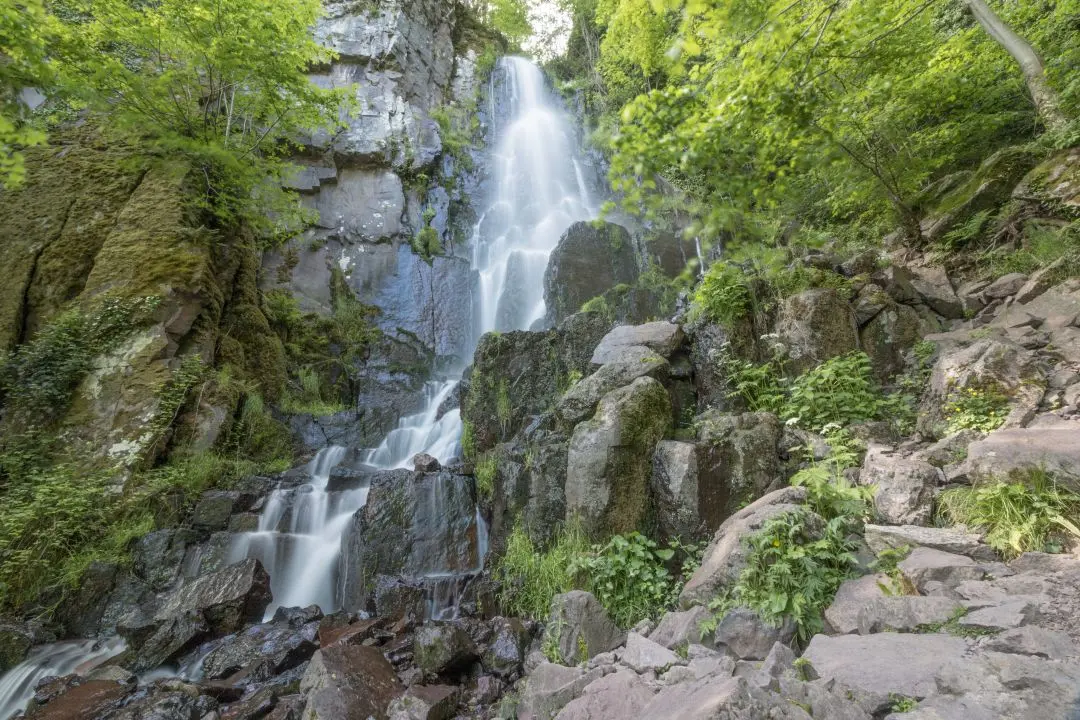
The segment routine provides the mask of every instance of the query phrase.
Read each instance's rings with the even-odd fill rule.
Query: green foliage
[[[729,347],[725,347],[720,358],[721,369],[731,388],[728,397],[740,399],[751,412],[765,411],[783,415],[787,400],[786,380],[783,376],[782,359],[775,356],[767,363],[757,364],[739,358],[732,353]]]
[[[61,417],[70,405],[74,391],[99,357],[108,353],[146,321],[159,302],[157,298],[120,299],[111,297],[100,300],[89,313],[74,307],[62,313],[45,327],[29,342],[15,348],[0,364],[0,388],[5,406],[11,417],[24,427],[47,427]]]
[[[709,269],[696,290],[694,297],[695,306],[709,319],[722,324],[729,325],[749,314],[753,308],[753,295],[747,283],[745,272],[737,266],[726,262],[716,262]]]
[[[585,589],[593,593],[620,627],[629,628],[644,619],[654,619],[675,605],[686,575],[682,565],[683,558],[694,558],[698,549],[674,542],[665,548],[637,532],[624,535],[615,535],[604,545],[594,545],[588,553],[580,554],[573,558],[569,570],[571,576],[578,578]],[[668,566],[678,555],[682,556],[678,565],[683,576],[679,578],[670,572]]]
[[[347,90],[322,90],[309,81],[308,70],[329,60],[332,53],[315,41],[309,32],[322,11],[318,0],[287,0],[269,5],[255,0],[165,0],[150,4],[116,0],[73,0],[56,7],[63,12],[64,33],[50,49],[59,82],[59,94],[73,105],[86,108],[102,125],[139,146],[190,159],[203,183],[203,205],[225,220],[241,219],[268,234],[294,230],[302,217],[294,195],[279,188],[286,157],[300,137],[317,129],[335,127],[347,97]]]
[[[0,64],[0,188],[16,188],[26,176],[22,149],[44,143],[46,135],[29,121],[28,114],[20,99],[21,92],[27,88],[44,88],[51,82],[52,71],[48,61],[48,46],[59,28],[55,20],[47,11],[46,4],[41,0],[23,0],[17,3],[11,2],[0,5],[0,54],[4,59]]]
[[[512,616],[543,620],[547,619],[552,597],[575,588],[570,568],[574,559],[588,552],[589,546],[586,537],[580,528],[572,525],[564,528],[557,535],[552,545],[541,553],[521,526],[516,527],[508,539],[506,550],[493,567],[493,576],[500,585],[499,602],[504,612]]]
[[[1054,536],[1065,534],[1080,538],[1080,496],[1058,485],[1053,477],[1042,471],[1035,471],[1023,482],[993,482],[973,487],[953,488],[940,493],[937,503],[938,511],[944,520],[978,529],[986,533],[986,542],[1008,558],[1030,551],[1046,551],[1060,545],[1051,542]]]
[[[919,625],[915,631],[919,633],[945,633],[959,637],[974,638],[997,634],[1000,630],[964,625],[959,621],[969,613],[969,609],[964,607],[958,607],[947,621]]]
[[[841,431],[833,431],[828,438],[832,449],[830,457],[799,472],[791,483],[807,487],[807,506],[772,518],[746,541],[749,550],[747,566],[735,584],[710,603],[710,608],[719,617],[734,607],[746,607],[755,611],[766,621],[778,624],[787,616],[795,622],[799,639],[804,642],[822,629],[822,612],[832,601],[840,584],[854,573],[857,562],[854,556],[856,544],[850,539],[870,513],[874,488],[853,486],[842,472],[858,463],[858,455],[851,438]]]
[[[890,712],[895,713],[906,713],[914,711],[918,705],[918,699],[893,693],[889,695],[890,707]]]
[[[981,387],[956,388],[950,391],[943,408],[947,424],[946,433],[950,435],[965,430],[974,430],[985,433],[991,432],[1003,424],[1009,412],[1009,397],[993,384]]]
[[[872,367],[868,356],[862,352],[856,352],[831,359],[801,375],[792,382],[783,414],[786,418],[797,422],[805,427],[817,430],[831,424],[846,425],[874,419],[883,416],[887,407],[884,395],[874,382]]]
[[[435,256],[442,253],[442,246],[439,234],[435,228],[429,225],[425,225],[411,242],[411,246],[414,252],[418,255],[426,262],[430,264]]]
[[[481,500],[485,501],[489,501],[493,496],[498,464],[498,458],[494,453],[489,451],[482,456],[475,465],[474,474],[478,494]]]
[[[1031,274],[1057,264],[1048,279],[1055,284],[1071,277],[1080,276],[1080,221],[1075,221],[1062,228],[1043,225],[1037,222],[1024,223],[1023,235],[1018,248],[1009,246],[995,246],[981,253],[976,259],[976,268],[990,277],[996,278],[1011,273]]]

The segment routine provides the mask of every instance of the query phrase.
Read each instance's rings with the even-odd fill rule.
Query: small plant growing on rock
[[[494,453],[488,452],[483,455],[477,462],[474,470],[477,492],[481,499],[488,500],[493,496],[494,490],[494,483],[497,471],[498,461]]]
[[[588,552],[589,546],[583,532],[578,526],[571,524],[561,530],[547,550],[539,549],[522,526],[516,527],[508,539],[506,551],[494,566],[493,572],[495,580],[500,583],[499,600],[503,610],[510,615],[545,621],[553,596],[574,589],[573,576],[570,570],[570,565],[576,557]]]
[[[951,435],[967,429],[985,433],[992,432],[1003,424],[1008,414],[1008,398],[998,387],[990,385],[980,388],[976,387],[958,388],[950,392],[944,406],[944,412],[947,424],[946,433]]]
[[[890,710],[894,713],[906,713],[911,712],[916,709],[918,702],[915,698],[894,694],[890,694],[890,701],[891,705]]]
[[[1049,473],[1039,470],[1031,472],[1024,482],[995,482],[971,488],[958,488],[947,490],[938,497],[939,513],[944,520],[978,529],[986,533],[986,542],[1008,558],[1018,556],[1024,552],[1044,550],[1054,534],[1066,534],[1080,538],[1080,496],[1059,486]]]
[[[731,324],[751,312],[753,308],[753,295],[747,282],[745,272],[737,266],[724,262],[716,262],[709,269],[699,286],[694,296],[694,303],[699,312],[712,321],[724,324]]]

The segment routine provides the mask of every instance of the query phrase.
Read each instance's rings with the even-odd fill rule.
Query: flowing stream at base
[[[525,58],[502,58],[491,80],[491,102],[495,147],[491,156],[492,196],[473,231],[473,266],[478,289],[470,352],[484,332],[528,329],[544,318],[543,280],[550,255],[571,223],[598,215],[589,194],[572,122],[548,88],[540,70]],[[229,561],[258,557],[271,576],[273,600],[266,619],[279,607],[319,605],[327,614],[341,608],[339,581],[343,539],[356,512],[366,505],[369,489],[362,477],[336,478],[332,471],[351,454],[347,448],[333,446],[321,450],[305,469],[307,483],[277,490],[267,499],[257,530],[238,536],[231,549]],[[439,413],[460,382],[460,369],[426,385],[423,411],[402,419],[377,448],[367,451],[359,465],[374,471],[406,468],[417,453],[426,453],[444,463],[460,455],[462,424],[459,409]],[[96,645],[90,642],[57,643],[36,649],[28,660],[0,678],[0,720],[24,708],[40,678],[71,673],[119,652],[117,644]],[[456,611],[458,581],[463,575],[429,567],[428,616],[449,617]],[[486,554],[486,528],[477,509],[477,572]],[[437,486],[427,502],[436,509],[441,503]]]

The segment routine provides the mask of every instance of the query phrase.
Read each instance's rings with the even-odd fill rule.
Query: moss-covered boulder
[[[859,348],[858,330],[854,312],[850,304],[834,289],[813,289],[799,293],[785,300],[776,324],[775,334],[786,349],[790,368],[794,374],[800,374],[832,358],[846,354]]]
[[[0,673],[5,672],[23,661],[33,644],[33,638],[30,632],[23,627],[12,623],[0,622]]]
[[[550,258],[544,280],[545,298],[548,322],[555,325],[580,309],[588,301],[620,285],[632,286],[637,283],[639,272],[636,253],[629,233],[623,226],[602,222],[578,222],[571,226],[563,235]]]
[[[1029,172],[1016,187],[1012,194],[1013,198],[1024,201],[1037,203],[1049,210],[1070,217],[1080,217],[1080,148],[1073,148],[1057,154],[1041,163]]]
[[[593,350],[609,329],[608,321],[594,314],[580,313],[567,318],[557,329],[540,332],[489,333],[482,338],[477,348],[462,407],[462,417],[466,427],[466,451],[478,455],[514,437],[526,424],[528,419],[546,412],[572,384],[574,379],[588,374]]]
[[[654,450],[671,428],[671,402],[663,385],[653,378],[642,377],[625,387],[612,391],[603,397],[593,418],[576,426],[567,451],[566,510],[568,518],[580,518],[585,530],[596,538],[642,529],[648,505],[648,488]]]

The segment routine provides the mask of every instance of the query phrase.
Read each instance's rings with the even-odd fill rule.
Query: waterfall
[[[492,193],[473,231],[473,268],[479,288],[470,351],[485,332],[528,329],[545,316],[543,281],[549,258],[564,231],[574,222],[595,216],[571,121],[548,89],[540,69],[525,59],[512,57],[501,60],[491,79],[495,146],[491,157]],[[329,488],[330,472],[345,458],[345,448],[333,447],[322,450],[306,469],[311,481],[295,489],[274,491],[265,508],[257,531],[242,535],[232,546],[230,561],[251,557],[260,559],[271,575],[274,601],[267,612],[269,617],[278,607],[318,605],[327,613],[339,608],[341,542],[355,514],[367,501],[367,487]],[[460,455],[463,424],[458,409],[441,412],[459,385],[461,367],[443,380],[426,383],[423,411],[402,419],[380,444],[365,455],[363,465],[375,471],[409,467],[413,457],[424,452],[445,463]],[[462,576],[433,566],[423,578],[430,587],[429,616],[446,616],[455,609]],[[486,527],[477,511],[478,572],[486,552]]]

